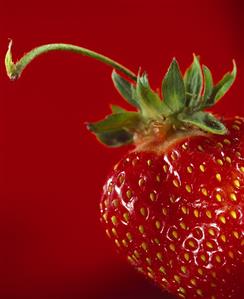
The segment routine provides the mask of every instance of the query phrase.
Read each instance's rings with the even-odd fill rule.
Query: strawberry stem
[[[13,62],[11,48],[12,50],[12,40],[10,40],[7,53],[5,57],[5,64],[6,70],[8,75],[11,80],[15,80],[19,78],[24,69],[27,67],[30,62],[40,55],[52,51],[65,51],[74,52],[81,55],[90,57],[102,62],[110,66],[119,71],[134,81],[138,80],[137,79],[137,75],[131,71],[127,68],[115,61],[103,55],[85,48],[77,46],[70,44],[60,43],[56,43],[43,45],[33,49],[27,53],[19,60],[15,63]]]

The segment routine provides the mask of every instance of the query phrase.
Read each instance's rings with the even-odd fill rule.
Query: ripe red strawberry
[[[181,298],[230,299],[244,299],[243,235],[244,231],[243,216],[244,184],[244,118],[236,117],[220,121],[214,115],[203,111],[215,104],[226,92],[234,81],[236,74],[235,64],[232,72],[227,74],[214,87],[211,73],[207,67],[201,68],[199,60],[195,55],[192,64],[182,76],[175,58],[162,82],[162,91],[163,101],[150,87],[146,74],[136,76],[127,69],[99,54],[70,45],[56,44],[38,48],[30,52],[14,65],[9,48],[6,58],[7,72],[11,78],[17,78],[28,63],[36,56],[49,50],[70,49],[97,58],[111,65],[137,82],[133,83],[114,72],[112,77],[116,88],[126,100],[137,108],[138,112],[129,112],[117,106],[112,106],[113,113],[104,120],[88,125],[89,129],[94,132],[99,140],[110,146],[118,146],[133,142],[135,146],[114,168],[105,185],[100,206],[101,215],[108,237],[112,239],[118,249],[137,270],[155,282],[163,289]]]

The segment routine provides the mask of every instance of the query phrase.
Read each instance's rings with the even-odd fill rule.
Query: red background
[[[127,149],[110,150],[100,145],[86,130],[82,123],[102,118],[109,110],[108,103],[124,104],[113,88],[110,78],[111,69],[89,59],[66,53],[52,53],[41,57],[28,67],[19,81],[12,84],[5,75],[3,60],[8,38],[14,38],[14,57],[20,57],[23,53],[40,44],[50,42],[68,42],[97,50],[121,62],[136,72],[140,66],[149,73],[153,87],[159,87],[162,77],[173,56],[177,57],[184,69],[191,61],[193,52],[201,55],[202,61],[212,69],[216,79],[220,78],[224,72],[231,69],[231,59],[235,57],[238,67],[238,78],[232,89],[214,110],[222,113],[244,115],[243,95],[244,91],[243,72],[243,1],[216,0],[212,1],[165,1],[161,0],[139,1],[135,0],[99,1],[15,1],[1,0],[0,11],[0,185],[0,297],[5,299],[22,298],[28,299],[81,298],[93,299],[112,298],[120,299],[139,298],[146,299],[169,298],[140,276],[116,255],[114,248],[106,238],[99,221],[98,206],[102,185],[110,168]]]

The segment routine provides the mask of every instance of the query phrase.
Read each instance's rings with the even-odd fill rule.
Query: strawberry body
[[[244,119],[236,118],[224,122],[229,131],[228,135],[220,136],[209,135],[180,138],[161,152],[143,149],[142,151],[135,150],[124,157],[114,168],[105,185],[101,202],[101,218],[105,225],[107,235],[112,239],[119,250],[135,268],[157,283],[161,287],[176,295],[180,298],[189,298],[222,299],[231,298],[239,299],[243,298],[243,273],[243,240],[244,226],[243,222],[244,182]]]

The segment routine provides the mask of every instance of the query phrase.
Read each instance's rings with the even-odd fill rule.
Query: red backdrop
[[[234,86],[215,109],[219,113],[244,115],[243,48],[243,1],[212,0],[208,1],[165,1],[161,0],[141,1],[134,0],[88,1],[7,1],[1,0],[0,8],[0,185],[0,299],[29,298],[33,299],[76,298],[98,299],[109,298],[123,299],[136,298],[148,299],[169,298],[140,276],[117,256],[113,247],[106,238],[99,221],[98,206],[102,185],[110,168],[127,149],[110,150],[100,145],[86,130],[82,123],[102,118],[108,111],[109,102],[121,104],[122,100],[112,87],[109,68],[89,59],[66,53],[51,53],[38,59],[25,71],[21,79],[15,83],[9,82],[4,72],[3,59],[9,37],[14,39],[14,57],[19,57],[26,51],[40,44],[50,42],[66,42],[81,45],[101,52],[116,59],[136,72],[139,66],[148,71],[153,87],[160,86],[162,77],[173,56],[177,57],[184,69],[191,61],[193,52],[201,55],[201,60],[212,69],[216,79],[220,78],[224,72],[231,69],[231,59],[235,57],[238,67],[238,78]]]

